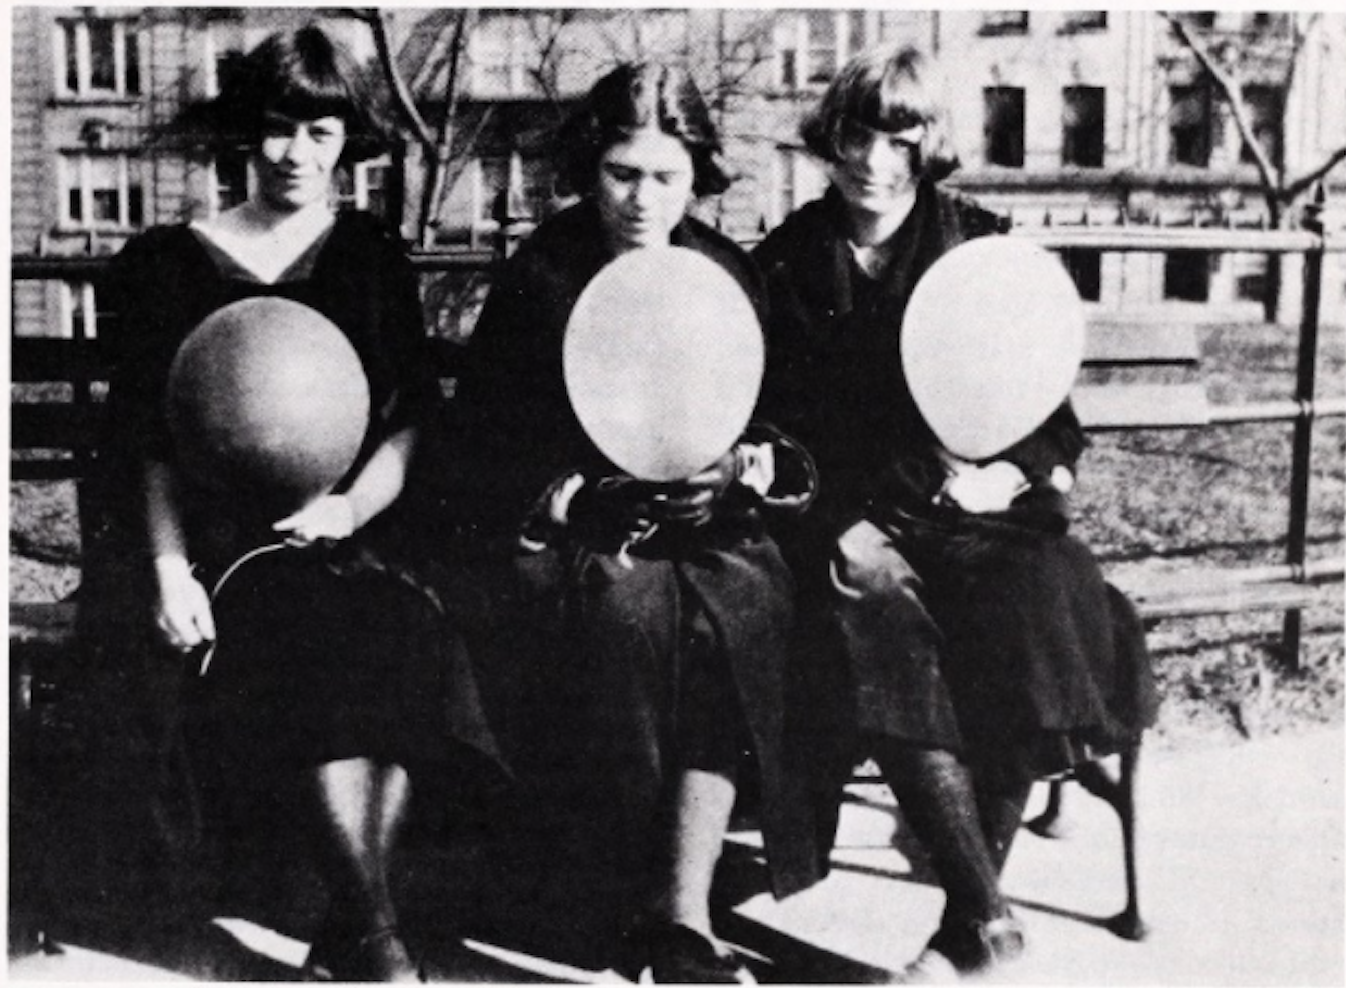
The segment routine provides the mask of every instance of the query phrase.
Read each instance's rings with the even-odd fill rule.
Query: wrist
[[[178,552],[158,553],[154,558],[154,567],[156,575],[161,582],[192,577],[192,566],[184,554]]]

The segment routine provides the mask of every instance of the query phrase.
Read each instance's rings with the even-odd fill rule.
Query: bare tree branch
[[[433,154],[435,149],[435,136],[416,106],[414,97],[397,67],[390,45],[384,11],[380,8],[366,8],[360,11],[353,11],[352,15],[360,18],[370,25],[384,79],[394,99],[395,106],[415,138],[427,152]]]
[[[1176,38],[1195,58],[1220,91],[1231,111],[1237,130],[1252,154],[1263,184],[1266,188],[1277,189],[1281,187],[1283,176],[1270,160],[1255,133],[1252,120],[1237,80],[1220,66],[1205,45],[1195,38],[1181,17],[1162,10],[1158,15],[1165,20]]]
[[[1332,152],[1326,160],[1316,167],[1285,185],[1283,190],[1283,194],[1287,202],[1292,202],[1325,176],[1342,161],[1346,161],[1346,145]]]

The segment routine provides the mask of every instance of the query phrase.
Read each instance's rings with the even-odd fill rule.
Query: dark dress
[[[862,275],[851,256],[843,225],[843,203],[835,190],[796,211],[753,254],[767,279],[771,311],[763,414],[806,444],[818,462],[821,492],[813,510],[782,538],[795,565],[819,650],[837,649],[845,658],[830,688],[844,695],[846,711],[819,731],[845,723],[861,734],[879,734],[962,753],[975,763],[1015,762],[1035,774],[1064,769],[1074,760],[1135,742],[1156,713],[1156,694],[1141,626],[1130,604],[1105,582],[1089,550],[1069,535],[1066,499],[1049,481],[1055,466],[1072,468],[1087,442],[1068,402],[1034,432],[998,457],[1018,465],[1032,486],[1007,511],[979,516],[931,503],[944,480],[935,438],[909,395],[901,370],[898,338],[902,315],[918,278],[941,254],[968,238],[1005,231],[1001,218],[925,183],[900,230],[892,265],[875,281]]]
[[[206,676],[189,678],[189,730],[198,759],[235,786],[268,786],[295,769],[362,755],[416,768],[476,752],[486,764],[499,756],[481,707],[473,670],[450,618],[417,567],[414,496],[406,495],[346,541],[265,555],[237,570],[214,603],[219,641]],[[385,438],[410,424],[431,430],[437,411],[438,383],[428,356],[414,276],[399,245],[368,214],[342,213],[328,233],[275,284],[261,285],[185,224],[152,229],[130,241],[116,260],[107,283],[120,319],[118,368],[109,397],[110,440],[104,484],[110,511],[99,537],[129,551],[139,591],[150,591],[139,468],[143,459],[174,463],[175,453],[163,410],[168,367],[180,343],[205,316],[238,299],[272,294],[302,302],[331,319],[354,345],[371,387],[371,422],[358,460],[336,490],[343,490]],[[232,561],[256,546],[275,542],[273,508],[252,501],[248,491],[207,492],[187,483],[180,498],[190,557],[208,591]],[[148,622],[147,601],[127,603]]]
[[[785,741],[786,647],[793,624],[793,579],[753,510],[726,512],[689,534],[661,534],[622,553],[614,540],[556,538],[540,553],[521,550],[518,535],[550,483],[572,470],[582,470],[589,484],[620,472],[589,441],[569,404],[562,372],[562,346],[567,320],[582,290],[613,256],[604,245],[596,207],[584,202],[544,222],[499,272],[470,342],[455,403],[463,472],[460,503],[450,511],[490,572],[497,617],[482,634],[495,674],[517,681],[500,730],[516,768],[544,793],[541,812],[575,816],[576,839],[595,846],[619,872],[637,879],[661,845],[658,814],[679,767],[728,772],[750,752],[760,778],[762,830],[778,895],[811,885],[819,873],[806,806],[795,794]],[[739,247],[689,218],[673,230],[672,243],[699,251],[724,266],[756,301],[761,297],[756,271]]]

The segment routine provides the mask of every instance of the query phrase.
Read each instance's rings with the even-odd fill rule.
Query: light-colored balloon
[[[1085,311],[1072,280],[1056,256],[1031,242],[1008,235],[966,241],[940,258],[919,280],[904,316],[901,332],[901,357],[910,392],[933,433],[952,454],[974,461],[992,458],[1035,431],[1068,396],[1080,369],[1085,343]]]
[[[572,405],[589,438],[614,465],[640,479],[663,482],[686,479],[708,466],[730,449],[750,420],[759,393],[764,363],[763,337],[755,309],[741,286],[724,268],[698,252],[679,247],[655,247],[626,252],[603,269],[583,291],[568,321],[563,353],[564,378]]]

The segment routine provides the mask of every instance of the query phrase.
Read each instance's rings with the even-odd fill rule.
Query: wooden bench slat
[[[1197,383],[1143,384],[1078,385],[1072,393],[1072,402],[1081,421],[1086,428],[1098,430],[1109,429],[1193,427],[1210,424],[1211,408],[1204,386]]]
[[[1186,590],[1175,589],[1155,591],[1140,589],[1129,591],[1142,617],[1153,620],[1236,613],[1248,610],[1287,610],[1304,608],[1314,603],[1317,596],[1315,585],[1287,580],[1275,582],[1253,584],[1213,583],[1205,589],[1190,585]]]
[[[11,403],[11,437],[12,449],[60,449],[75,450],[91,448],[100,436],[100,426],[104,413],[104,407],[95,403],[82,404],[68,403]]]
[[[55,338],[28,338],[18,337],[11,340],[11,380],[18,382],[107,380],[110,362],[105,346],[98,341]]]
[[[1095,316],[1090,318],[1086,333],[1085,364],[1091,366],[1120,365],[1164,365],[1195,366],[1200,358],[1200,346],[1196,326],[1189,324],[1121,318],[1114,316]]]

